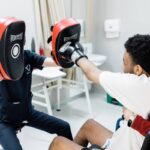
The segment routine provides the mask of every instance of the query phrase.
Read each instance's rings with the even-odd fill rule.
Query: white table
[[[41,78],[42,79],[42,83],[40,83],[32,85],[32,91],[33,95],[41,98],[45,99],[45,102],[41,102],[34,100],[33,99],[33,103],[47,108],[49,114],[52,115],[52,111],[51,104],[48,92],[48,89],[57,88],[57,102],[58,100],[57,104],[60,105],[59,103],[60,101],[60,88],[62,87],[61,82],[61,78],[67,75],[66,74],[66,73],[59,70],[61,68],[59,67],[45,67],[47,68],[43,68],[43,70],[40,70],[36,69],[33,71],[33,75]],[[48,87],[48,83],[49,84],[53,82],[58,82],[56,83],[58,84],[54,85]],[[42,86],[42,89],[34,91],[34,88],[37,88],[38,86]],[[44,95],[42,93],[43,91]]]

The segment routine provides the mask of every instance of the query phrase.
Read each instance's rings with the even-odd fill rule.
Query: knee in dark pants
[[[58,135],[63,136],[71,140],[73,140],[72,133],[71,132],[71,128],[68,122],[64,122],[63,126],[61,130],[61,133]]]
[[[64,129],[69,129],[70,128],[70,124],[68,122],[64,122]]]

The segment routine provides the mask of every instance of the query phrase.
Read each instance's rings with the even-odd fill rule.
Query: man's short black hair
[[[133,63],[140,65],[147,73],[150,73],[150,35],[144,35],[136,34],[138,35],[134,35],[134,36],[129,38],[126,42],[124,46],[125,46],[126,50],[129,54],[131,57],[133,61]]]

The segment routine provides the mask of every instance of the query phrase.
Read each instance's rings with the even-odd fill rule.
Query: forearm
[[[99,79],[99,77],[102,71],[97,68],[94,64],[87,59],[85,58],[81,58],[77,63],[81,69],[83,71],[85,75],[88,79],[96,84],[100,84]]]
[[[43,65],[43,67],[53,67],[58,66],[56,64],[51,58],[47,57],[44,62]]]

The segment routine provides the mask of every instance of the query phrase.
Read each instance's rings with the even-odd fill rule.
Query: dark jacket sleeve
[[[47,58],[43,56],[41,56],[35,53],[30,51],[31,50],[25,50],[24,55],[25,55],[25,59],[27,59],[26,62],[31,63],[29,64],[33,67],[31,68],[35,68],[42,69],[43,68],[42,64],[43,66],[44,60]]]

